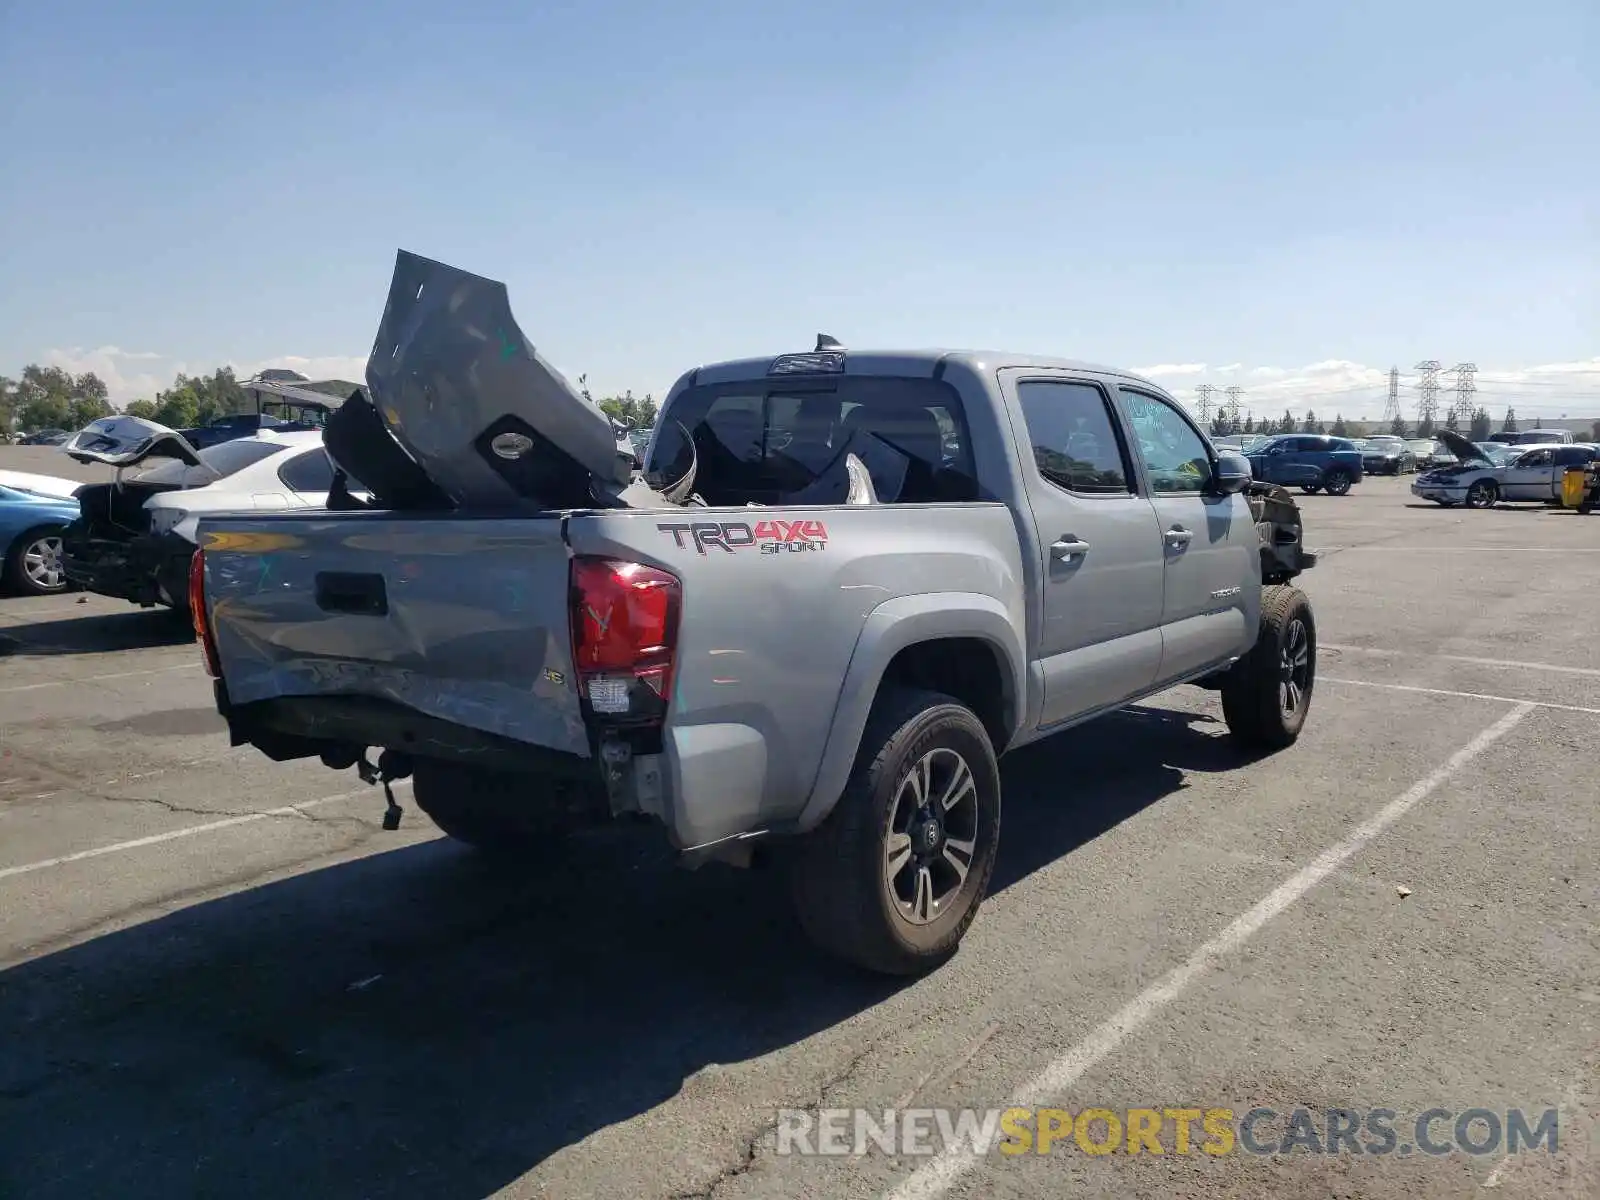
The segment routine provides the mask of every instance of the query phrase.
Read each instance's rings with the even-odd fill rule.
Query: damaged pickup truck
[[[231,737],[279,760],[313,757],[386,786],[388,826],[400,817],[388,781],[411,776],[417,805],[451,836],[498,854],[534,853],[571,828],[622,817],[657,821],[688,863],[769,857],[788,873],[800,924],[821,947],[876,972],[920,974],[953,955],[989,886],[1001,829],[1000,755],[1180,683],[1216,688],[1233,738],[1254,750],[1289,747],[1306,721],[1315,678],[1316,622],[1293,578],[1313,564],[1289,493],[1253,482],[1245,459],[1215,451],[1187,413],[1159,387],[1120,370],[1016,353],[853,351],[823,336],[813,350],[704,365],[684,373],[667,396],[639,478],[627,471],[609,422],[538,355],[515,324],[503,285],[402,252],[366,375],[373,403],[351,398],[324,431],[329,456],[371,493],[358,502],[335,481],[328,511],[203,517],[190,585],[196,630]]]

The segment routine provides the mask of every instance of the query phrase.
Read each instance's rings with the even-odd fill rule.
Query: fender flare
[[[884,602],[871,611],[864,622],[844,678],[815,779],[796,824],[799,832],[812,830],[828,816],[848,782],[881,681],[894,656],[911,645],[947,638],[974,638],[989,644],[999,661],[1003,693],[1002,720],[1009,737],[1017,733],[1026,701],[1025,655],[1017,621],[1000,600],[977,593],[928,593],[898,597]]]

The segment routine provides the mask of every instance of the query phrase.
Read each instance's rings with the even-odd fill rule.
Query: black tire
[[[1352,484],[1352,479],[1350,473],[1340,468],[1332,468],[1324,475],[1322,485],[1330,495],[1339,496],[1347,494]]]
[[[999,773],[994,750],[984,727],[971,710],[949,696],[935,692],[895,687],[884,690],[873,707],[849,782],[832,812],[815,830],[799,840],[789,861],[791,896],[800,925],[812,941],[831,954],[875,973],[905,977],[927,973],[953,956],[987,892],[998,849],[1001,802]],[[919,819],[910,774],[925,762],[929,764],[928,792],[947,794],[947,786],[962,792],[962,798],[935,818]],[[946,891],[937,905],[918,905],[924,871],[930,898],[935,887]],[[890,843],[902,838],[907,858],[891,875]],[[965,852],[952,847],[970,841],[972,850],[964,876],[954,865]],[[960,786],[956,762],[964,763],[972,781],[970,797]],[[924,841],[922,832],[947,816],[950,820]],[[912,904],[903,905],[903,884],[911,884]],[[921,906],[927,919],[919,924],[913,913]],[[895,828],[905,813],[905,831]]]
[[[1303,727],[1314,691],[1316,660],[1316,626],[1309,601],[1303,592],[1289,585],[1264,588],[1258,638],[1250,653],[1232,667],[1221,689],[1225,720],[1235,741],[1252,750],[1279,751],[1295,743]]]
[[[1305,494],[1315,494],[1321,490],[1322,485],[1317,483],[1302,484],[1302,489]]]
[[[41,526],[21,533],[13,540],[0,573],[7,587],[17,594],[29,596],[58,595],[67,592],[70,586],[60,567],[62,526]],[[43,584],[30,574],[27,561],[31,552],[45,543],[53,543],[53,550],[45,551],[54,555],[56,572],[60,581],[52,586]]]
[[[543,854],[561,845],[574,826],[565,819],[560,800],[549,795],[544,779],[531,775],[512,774],[418,758],[413,769],[413,798],[418,806],[444,834],[491,856],[526,858]]]
[[[1468,488],[1464,501],[1465,506],[1469,508],[1491,508],[1499,501],[1498,485],[1493,480],[1481,479],[1476,481]]]

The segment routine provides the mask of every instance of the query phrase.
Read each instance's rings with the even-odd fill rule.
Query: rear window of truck
[[[818,486],[843,475],[845,453],[857,451],[872,478],[879,501],[890,503],[960,502],[978,499],[967,424],[958,394],[948,384],[928,379],[867,376],[838,376],[822,381],[776,378],[694,388],[683,392],[660,417],[645,475],[657,485],[681,478],[692,462],[698,463],[693,490],[711,505],[837,502]]]

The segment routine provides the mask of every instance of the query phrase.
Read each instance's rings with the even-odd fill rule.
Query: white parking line
[[[369,787],[270,810],[251,812],[145,837],[101,846],[31,863],[0,869],[0,881],[68,864],[252,823],[271,818],[304,815],[307,810],[343,800],[372,794]],[[392,786],[397,789],[411,781],[396,781]]]
[[[1442,653],[1422,654],[1375,648],[1319,643],[1319,649],[1344,653],[1355,653],[1379,656],[1426,659],[1435,659],[1483,666],[1537,670],[1594,677],[1600,677],[1600,669],[1534,662],[1456,655]]]
[[[186,663],[167,667],[145,669],[39,682],[30,684],[0,687],[0,694],[11,694],[54,687],[92,683],[109,680],[177,671],[199,669],[200,663]]]
[[[1515,704],[1525,704],[1540,708],[1600,715],[1600,707],[1589,707],[1483,693],[1376,682],[1328,676],[1319,673],[1316,677],[1316,683],[1332,683],[1394,691],[1483,700]]]
[[[1192,984],[1210,972],[1223,957],[1239,947],[1428,796],[1455,773],[1518,725],[1537,706],[1524,701],[1457,751],[1444,764],[1360,824],[1344,839],[1329,847],[1193,953],[1188,960],[1124,1005],[1121,1009],[1024,1085],[1009,1103],[1026,1107],[1041,1105],[1063,1093]],[[984,1151],[959,1142],[914,1172],[889,1194],[890,1200],[929,1200],[942,1194],[983,1159]]]

